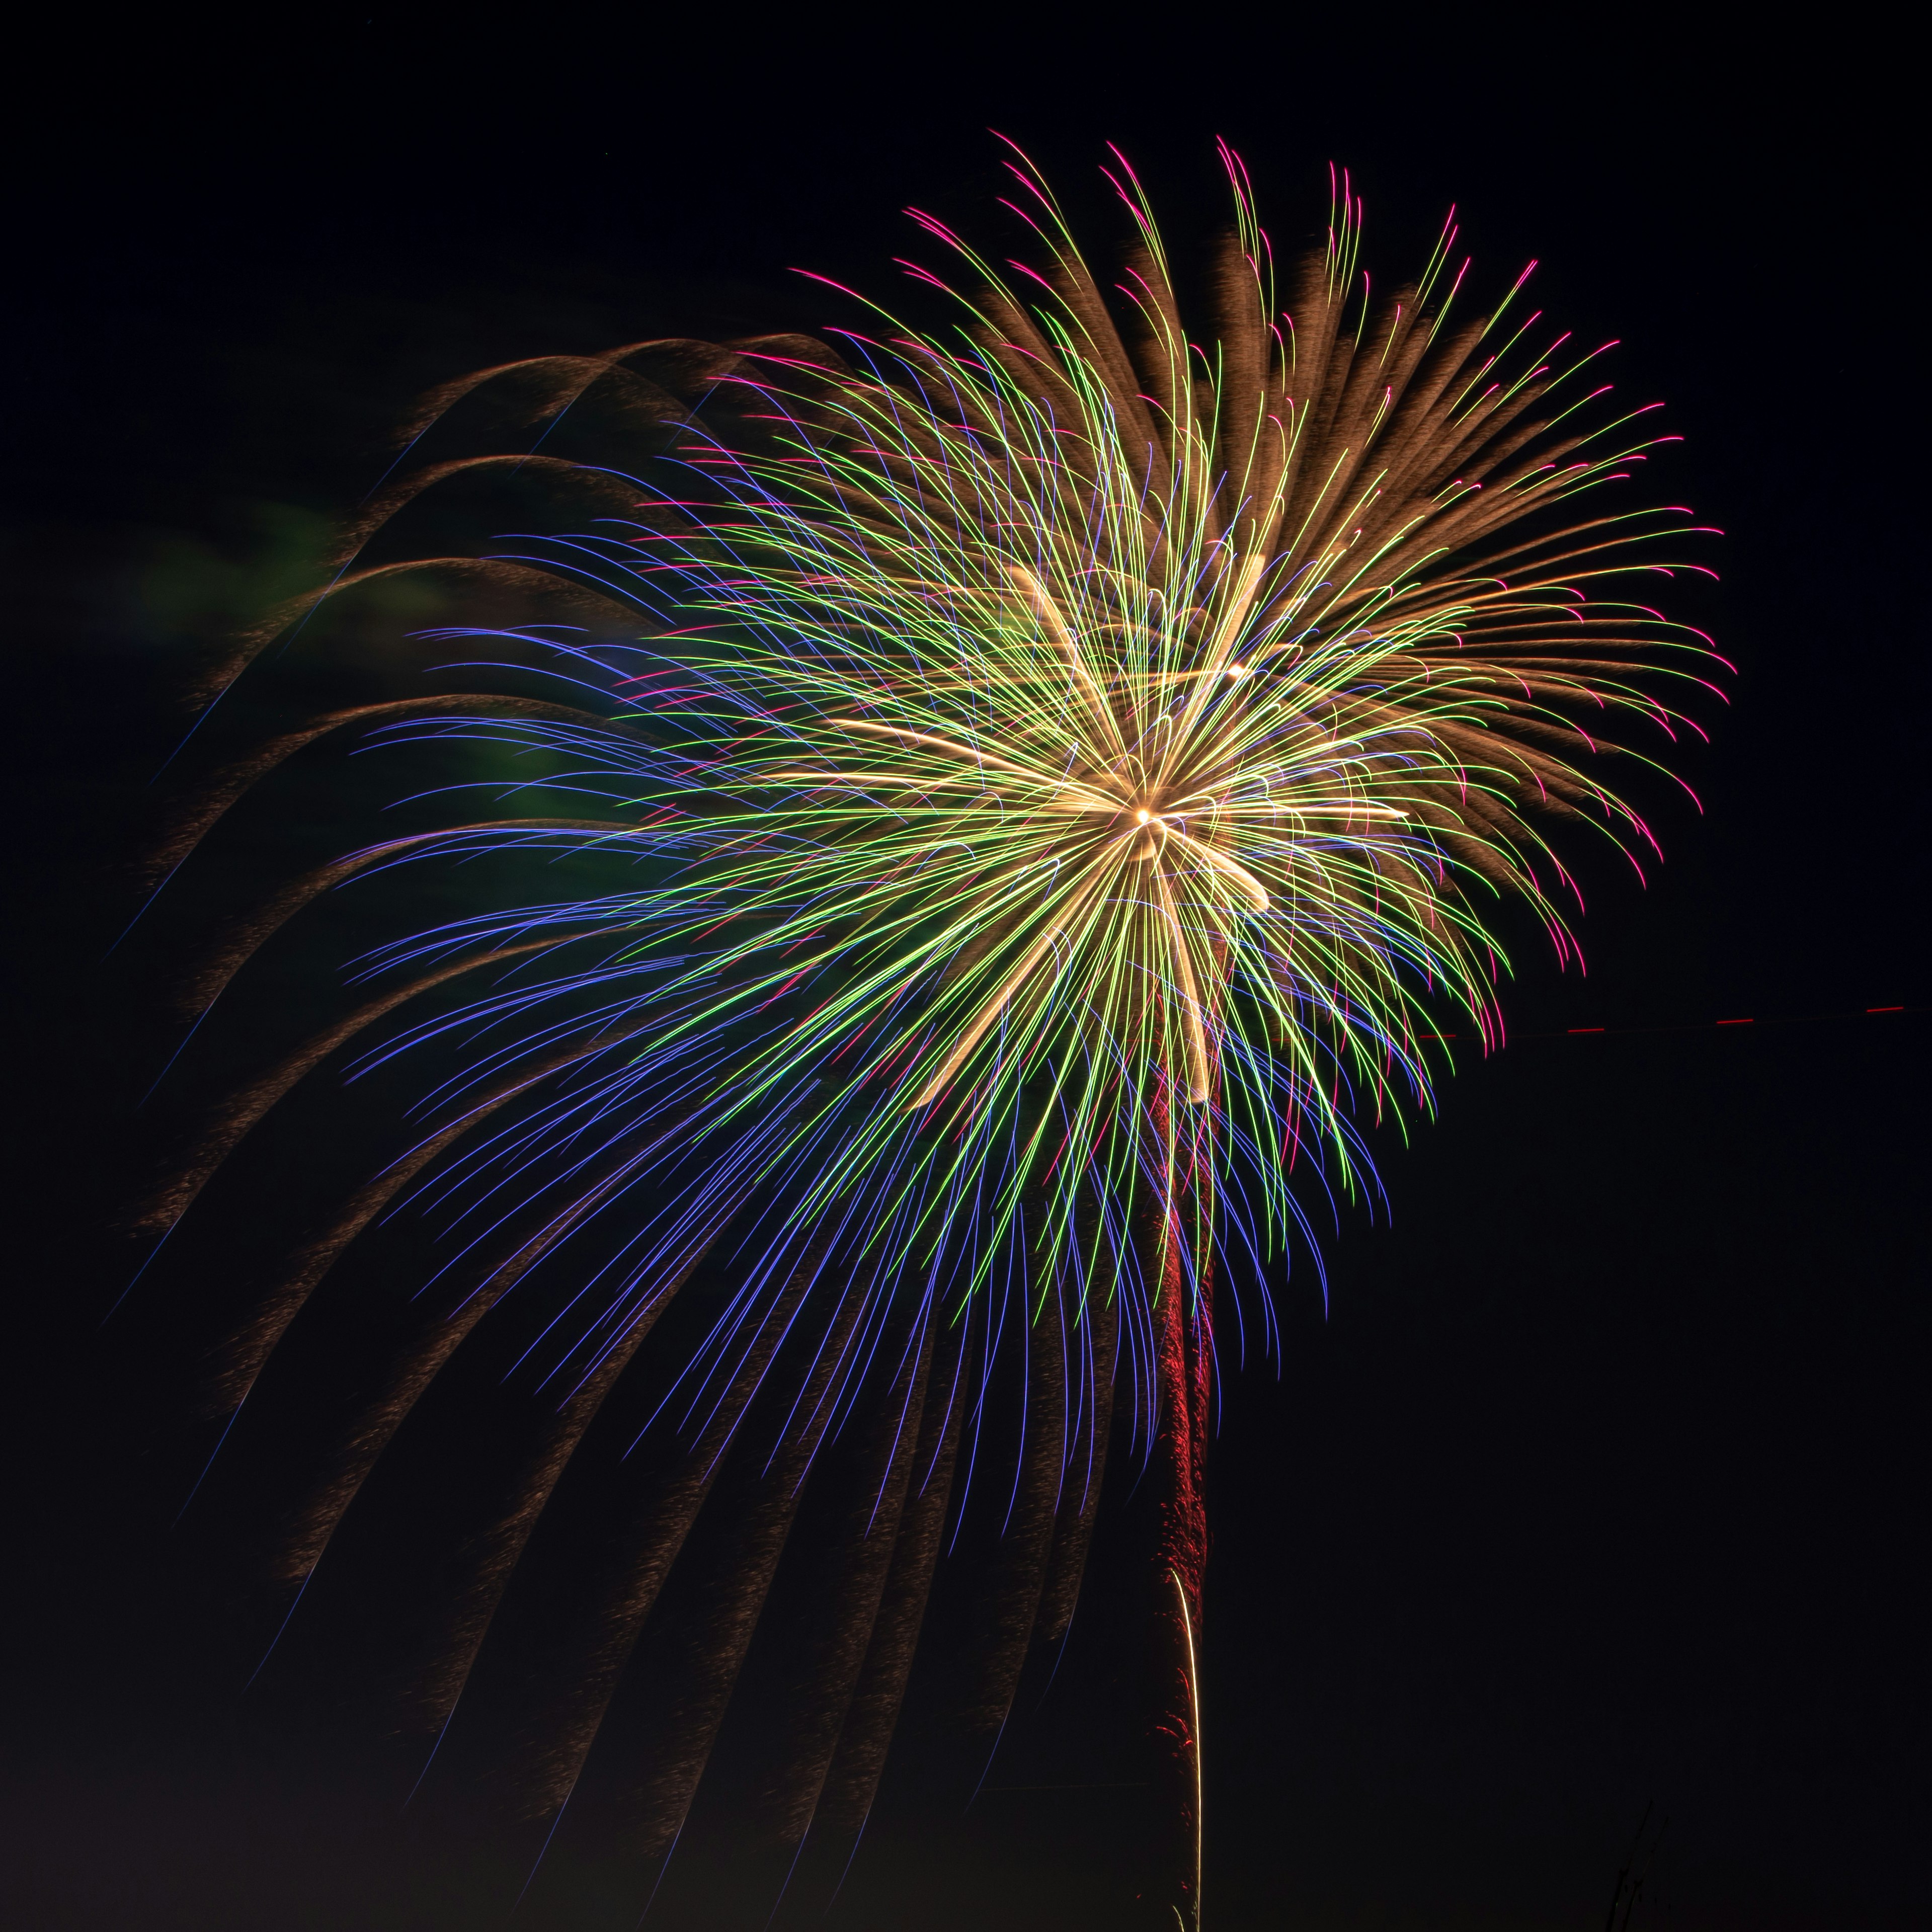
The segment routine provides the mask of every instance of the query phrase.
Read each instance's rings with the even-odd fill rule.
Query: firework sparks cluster
[[[1102,1466],[1118,1364],[1138,1439],[1152,1444],[1174,1377],[1208,1372],[1215,1267],[1245,1276],[1304,1237],[1306,1186],[1353,1192],[1370,1174],[1355,1123],[1432,1104],[1431,1053],[1457,1016],[1486,1043],[1500,1036],[1493,908],[1526,902],[1566,957],[1570,880],[1540,827],[1578,820],[1636,855],[1650,834],[1592,770],[1636,728],[1673,736],[1708,652],[1641,600],[1691,525],[1606,495],[1646,451],[1641,420],[1600,405],[1593,354],[1548,334],[1522,293],[1466,319],[1453,222],[1416,283],[1374,299],[1358,263],[1360,208],[1340,183],[1325,243],[1281,290],[1242,169],[1227,155],[1236,220],[1214,263],[1207,332],[1190,338],[1148,201],[1124,162],[1112,170],[1134,238],[1118,284],[1102,287],[1038,174],[1016,161],[1012,207],[1030,230],[1031,262],[998,266],[926,219],[959,270],[956,328],[927,333],[888,316],[829,340],[646,346],[549,368],[548,416],[645,367],[685,372],[668,446],[644,476],[590,476],[614,513],[466,570],[554,581],[645,616],[635,645],[541,626],[446,634],[514,644],[555,680],[554,695],[403,700],[323,719],[249,761],[209,809],[325,730],[363,722],[392,750],[461,741],[592,801],[584,818],[492,819],[365,848],[279,900],[212,970],[212,988],[324,885],[487,854],[614,866],[593,895],[554,894],[403,934],[359,963],[370,1004],[238,1100],[225,1132],[157,1211],[176,1218],[222,1154],[309,1066],[411,997],[486,969],[493,983],[386,1038],[360,1064],[443,1055],[421,1136],[305,1253],[238,1342],[230,1393],[238,1402],[322,1274],[375,1214],[414,1199],[452,1230],[450,1312],[400,1370],[298,1538],[289,1574],[306,1577],[388,1436],[460,1341],[510,1288],[539,1273],[559,1285],[530,1346],[560,1420],[488,1548],[436,1702],[446,1720],[529,1532],[596,1408],[687,1281],[718,1282],[716,1308],[652,1418],[694,1452],[616,1593],[549,1779],[552,1803],[573,1789],[616,1677],[717,1468],[780,1362],[796,1362],[760,1450],[798,1490],[817,1451],[863,1402],[890,1416],[872,1505],[886,1536],[854,1598],[791,1829],[844,1779],[862,1815],[904,1678],[891,1620],[915,1629],[940,1537],[924,1499],[970,1477],[1000,1336],[1029,1336],[1026,1446],[1008,1508],[1033,1542],[1016,1644],[1066,1628]],[[658,1808],[674,1829],[704,1759],[695,1745],[669,1760]],[[424,468],[380,500],[355,541],[373,530],[466,462]],[[1198,1613],[1200,1541],[1161,1556]],[[790,1516],[752,1540],[767,1582]],[[330,595],[403,567],[349,562]]]

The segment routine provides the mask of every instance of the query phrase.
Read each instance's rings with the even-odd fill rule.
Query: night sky
[[[1681,9],[1420,38],[1180,11],[1132,25],[921,9],[916,33],[846,17],[454,16],[441,28],[340,10],[49,43],[11,114],[8,608],[16,702],[12,1454],[0,1921],[26,1928],[550,1928],[628,1932],[644,1904],[620,1851],[590,1834],[558,1855],[508,1920],[535,1853],[530,1834],[433,1786],[406,1812],[420,1752],[394,1736],[382,1576],[403,1561],[373,1528],[347,1576],[243,1693],[286,1600],[260,1586],[260,1554],[292,1496],[273,1439],[173,1523],[212,1441],[196,1390],[251,1233],[212,1238],[102,1324],[140,1251],[113,1231],[196,1095],[248,1061],[244,1023],[136,1113],[176,1038],[156,990],[192,952],[198,886],[104,964],[156,808],[148,776],[180,735],[178,690],[200,640],[298,586],[322,521],[368,488],[416,393],[472,367],[547,350],[591,351],[654,333],[719,336],[852,320],[800,267],[900,300],[908,202],[988,232],[998,128],[1064,190],[1097,254],[1109,226],[1095,172],[1109,138],[1147,181],[1172,235],[1222,218],[1214,136],[1241,152],[1279,249],[1318,237],[1329,162],[1346,164],[1368,203],[1366,261],[1381,276],[1418,263],[1452,200],[1483,287],[1538,259],[1540,302],[1582,336],[1620,338],[1619,395],[1666,402],[1683,438],[1654,465],[1654,496],[1727,533],[1672,604],[1739,665],[1732,703],[1648,794],[1668,860],[1645,886],[1602,851],[1584,860],[1587,976],[1520,946],[1508,1048],[1467,1056],[1433,1123],[1374,1142],[1393,1218],[1346,1210],[1327,1240],[1328,1304],[1311,1268],[1277,1284],[1285,1357],[1224,1388],[1204,1671],[1208,1870],[1214,1932],[1244,1928],[1594,1928],[1649,1806],[1669,1823],[1634,1924],[1768,1932],[1932,1924],[1927,1420],[1922,215],[1900,49],[1818,16],[1804,38],[1687,34]],[[916,1744],[824,1924],[872,1929],[1115,1926],[1127,1812],[1107,1788],[1120,1634],[1105,1550],[1050,1689],[1030,1681],[986,1788],[964,1814],[926,1805]],[[770,1872],[722,1815],[646,1925],[757,1928],[770,1910]]]

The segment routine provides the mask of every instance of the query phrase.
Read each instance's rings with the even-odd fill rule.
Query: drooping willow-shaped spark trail
[[[372,1222],[412,1202],[438,1219],[449,1252],[421,1330],[350,1432],[286,1552],[288,1580],[304,1582],[403,1421],[472,1334],[520,1318],[547,1421],[471,1556],[424,1703],[438,1732],[458,1706],[532,1533],[620,1379],[655,1376],[632,1518],[604,1586],[544,1682],[536,1811],[563,1806],[625,1686],[637,1843],[661,1856],[682,1828],[812,1474],[837,1458],[847,1502],[815,1519],[836,1547],[768,1790],[778,1836],[850,1843],[877,1792],[942,1546],[976,1474],[1000,1522],[964,1717],[996,1736],[1030,1648],[1067,1630],[1107,1462],[1152,1458],[1157,1526],[1144,1570],[1177,1844],[1194,1844],[1192,1685],[1180,1636],[1202,1622],[1203,1459],[1222,1280],[1303,1240],[1302,1181],[1350,1192],[1372,1179],[1352,1122],[1432,1103],[1430,1055],[1451,1014],[1496,1040],[1495,905],[1526,903],[1566,957],[1568,875],[1539,827],[1576,820],[1630,850],[1650,836],[1632,808],[1587,772],[1624,728],[1678,730],[1670,681],[1696,682],[1704,652],[1628,588],[1687,524],[1607,496],[1647,446],[1520,295],[1466,319],[1451,224],[1416,283],[1372,301],[1346,182],[1320,249],[1280,288],[1239,162],[1226,154],[1235,221],[1214,260],[1206,330],[1190,337],[1148,200],[1118,158],[1111,173],[1133,226],[1124,274],[1103,286],[1030,166],[1012,166],[1031,259],[1001,268],[921,216],[963,270],[956,326],[712,344],[662,341],[486,371],[431,398],[411,451],[494,394],[548,435],[602,399],[643,427],[635,473],[531,450],[427,461],[376,496],[327,586],[252,638],[220,682],[328,598],[404,572],[439,573],[487,599],[552,586],[580,622],[468,624],[439,634],[502,660],[476,688],[332,711],[278,736],[215,778],[163,856],[171,868],[254,782],[329,733],[356,730],[392,756],[484,755],[501,790],[591,800],[590,815],[476,819],[370,844],[290,887],[242,927],[197,983],[204,1008],[262,943],[324,890],[464,859],[521,860],[526,897],[394,934],[358,964],[374,994],[237,1096],[152,1216],[171,1228],[240,1138],[305,1074],[380,1020],[394,1027],[352,1067],[423,1066],[415,1138],[302,1248],[232,1343],[224,1390],[236,1408],[332,1265]],[[511,470],[595,501],[582,528],[488,556],[368,560],[436,490]],[[1192,1852],[1162,1882],[1174,1908],[1194,1912]]]

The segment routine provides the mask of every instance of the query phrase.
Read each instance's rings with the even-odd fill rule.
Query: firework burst
[[[1590,774],[1623,725],[1678,729],[1670,680],[1695,681],[1700,648],[1628,591],[1687,524],[1601,496],[1647,448],[1632,418],[1596,411],[1592,355],[1546,336],[1521,296],[1465,320],[1452,224],[1416,283],[1373,302],[1358,262],[1360,209],[1341,182],[1324,245],[1281,291],[1240,164],[1226,155],[1236,220],[1214,263],[1210,327],[1190,339],[1147,198],[1118,158],[1112,175],[1135,228],[1124,275],[1103,289],[1035,171],[1012,167],[1034,264],[999,268],[922,217],[963,271],[956,328],[924,333],[892,320],[826,340],[655,345],[485,374],[535,388],[544,425],[600,387],[651,417],[661,446],[645,479],[541,459],[612,512],[514,556],[431,561],[493,584],[545,582],[647,617],[634,645],[540,626],[474,629],[559,680],[553,698],[500,688],[332,713],[242,762],[170,848],[172,865],[252,780],[332,729],[362,723],[394,749],[464,742],[596,801],[595,818],[487,820],[366,847],[282,895],[214,963],[204,1000],[321,889],[430,861],[489,854],[594,860],[608,889],[525,902],[398,935],[358,964],[384,990],[245,1093],[154,1214],[171,1226],[230,1148],[310,1068],[414,998],[435,1007],[364,1056],[436,1065],[422,1136],[304,1250],[236,1342],[226,1391],[238,1406],[296,1314],[351,1240],[398,1200],[418,1200],[456,1234],[455,1291],[356,1429],[292,1544],[286,1574],[305,1580],[393,1432],[457,1348],[513,1287],[549,1286],[531,1354],[556,1413],[466,1582],[428,1702],[448,1721],[528,1538],[594,1416],[688,1282],[715,1295],[651,1424],[675,1444],[556,1696],[541,1807],[567,1798],[699,1514],[735,1468],[744,1526],[660,1686],[642,1806],[648,1850],[672,1843],[688,1810],[811,1471],[848,1422],[862,1438],[853,1520],[780,1786],[782,1834],[863,1822],[896,1719],[949,1509],[968,1483],[1000,1349],[1024,1364],[1022,1438],[970,1716],[996,1732],[1030,1643],[1067,1627],[1121,1386],[1132,1436],[1162,1471],[1153,1602],[1192,1640],[1205,1555],[1198,1483],[1214,1362],[1212,1281],[1302,1240],[1301,1178],[1351,1192],[1369,1175],[1355,1123],[1431,1105],[1432,1058],[1452,1013],[1496,1040],[1495,904],[1526,902],[1566,957],[1568,876],[1538,826],[1570,818],[1632,850],[1650,836],[1631,808]],[[426,490],[496,457],[430,464],[377,500],[327,595],[414,565],[357,568],[361,545]],[[1177,1762],[1192,1762],[1192,1678],[1162,1690]],[[484,379],[437,396],[420,433]]]

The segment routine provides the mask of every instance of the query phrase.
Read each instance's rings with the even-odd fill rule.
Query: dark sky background
[[[467,368],[651,334],[815,326],[847,314],[796,266],[898,298],[907,202],[972,230],[998,188],[992,126],[1100,209],[1094,163],[1120,141],[1174,232],[1222,218],[1214,136],[1247,160],[1285,250],[1319,230],[1328,164],[1348,166],[1369,206],[1367,260],[1399,274],[1454,200],[1492,290],[1538,256],[1540,300],[1583,335],[1617,336],[1619,392],[1666,400],[1684,441],[1652,484],[1729,533],[1678,607],[1715,633],[1742,676],[1684,770],[1708,815],[1658,792],[1667,863],[1641,889],[1606,860],[1587,868],[1586,979],[1527,949],[1507,1000],[1516,1038],[1450,1084],[1439,1119],[1378,1148],[1394,1221],[1356,1213],[1329,1242],[1330,1312],[1301,1270],[1282,1298],[1286,1364],[1230,1378],[1210,1506],[1206,1903],[1215,1932],[1247,1928],[1594,1928],[1646,1804],[1668,1828],[1638,1923],[1768,1932],[1930,1923],[1926,1381],[1922,212],[1902,51],[1875,15],[1816,16],[1804,38],[1688,27],[1683,9],[1448,29],[1414,35],[1190,11],[792,17],[782,28],[738,11],[446,16],[323,10],[68,39],[16,76],[8,599],[16,808],[13,1454],[0,1920],[94,1928],[466,1928],[505,1924],[532,1848],[434,1803],[405,1815],[382,1688],[357,1672],[382,1650],[343,1606],[328,1642],[242,1689],[279,1606],[248,1582],[274,1471],[170,1528],[208,1438],[194,1405],[220,1282],[190,1270],[152,1276],[110,1324],[130,1252],[107,1231],[152,1152],[131,1108],[172,1046],[152,998],[169,930],[97,964],[136,903],[125,869],[152,818],[148,775],[182,727],[176,694],[197,639],[274,591],[386,461],[384,436],[415,393]],[[886,1808],[829,1924],[869,1929],[1115,1924],[1123,1809],[1094,1789],[987,1791],[964,1816]],[[1103,1785],[1105,1592],[1083,1610],[1057,1685],[1016,1724],[992,1785]],[[512,1924],[628,1928],[642,1905],[622,1861],[575,1849]],[[755,1906],[669,1901],[665,1924],[762,1923]]]

